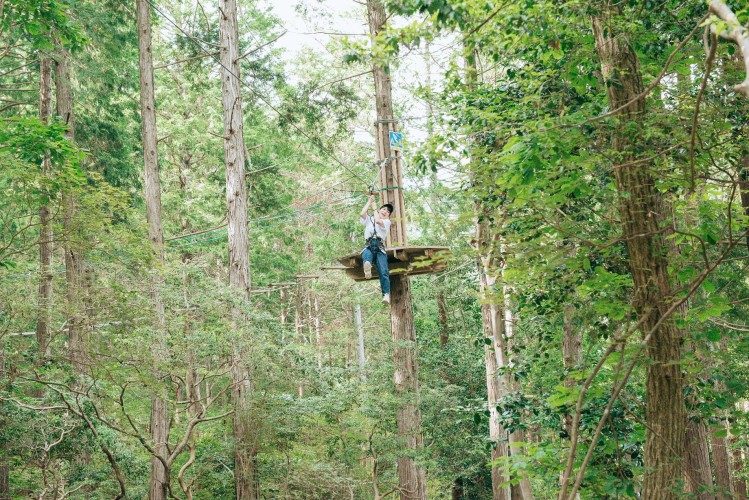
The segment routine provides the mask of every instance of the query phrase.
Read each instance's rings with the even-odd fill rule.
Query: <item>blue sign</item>
[[[403,134],[400,132],[396,132],[390,131],[389,134],[390,148],[393,150],[403,150]]]

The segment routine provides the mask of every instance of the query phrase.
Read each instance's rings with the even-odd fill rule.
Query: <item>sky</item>
[[[285,48],[284,58],[290,62],[300,55],[302,50],[307,49],[324,52],[327,44],[339,34],[368,36],[366,9],[362,4],[366,0],[263,0],[280,20],[288,32],[274,43],[274,47]],[[423,50],[405,51],[399,56],[397,67],[393,74],[393,96],[395,109],[407,110],[402,117],[396,111],[396,118],[402,119],[400,126],[406,137],[406,142],[412,149],[427,138],[426,119],[428,112],[427,103],[413,97],[413,89],[420,85],[439,85],[451,51],[447,50],[456,42],[448,38],[433,42],[431,50],[431,63],[427,65]],[[376,119],[373,101],[371,113],[365,124],[353,128],[351,132],[357,142],[374,143],[372,122]],[[364,76],[359,79],[363,85],[371,85],[371,78]],[[403,152],[407,164],[409,150]],[[391,22],[405,22],[394,17]],[[359,71],[352,68],[350,73],[354,74]]]

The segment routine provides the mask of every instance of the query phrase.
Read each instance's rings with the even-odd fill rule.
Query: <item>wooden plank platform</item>
[[[446,259],[450,252],[449,247],[439,246],[401,246],[387,249],[389,271],[391,276],[401,274],[409,275],[430,274],[441,272],[447,268]],[[342,266],[335,266],[335,269],[344,270],[354,281],[365,281],[361,251],[343,256],[338,259]],[[372,271],[372,279],[377,279],[377,273],[374,265]]]

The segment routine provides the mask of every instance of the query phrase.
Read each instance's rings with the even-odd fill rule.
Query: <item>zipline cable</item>
[[[301,209],[258,218],[249,220],[247,224],[262,222],[289,217],[295,214],[306,212],[327,206],[334,205],[339,202],[361,197],[364,195],[359,194],[340,198],[335,200],[317,203]],[[227,224],[225,222],[215,227],[210,229],[197,232],[186,235],[174,237],[164,240],[166,241],[173,241],[183,239],[187,239],[192,237],[217,231],[225,228]]]
[[[152,0],[147,0],[153,9],[163,18],[172,25],[195,44],[206,56],[211,58],[236,79],[259,99],[280,116],[282,116],[282,112],[274,106],[261,94],[235,74],[220,61],[220,58],[216,58],[215,53],[207,51],[203,46],[199,40],[186,32],[174,21],[157,7]],[[319,149],[323,154],[327,156],[351,174],[366,182],[364,178],[345,165],[333,154],[320,145],[302,129],[290,121],[290,125]]]
[[[172,248],[182,248],[198,244],[207,243],[218,240],[223,240],[227,236],[222,234],[222,235],[206,238],[197,239],[188,241]],[[324,213],[321,211],[311,213],[292,219],[292,221],[297,220],[311,219],[325,214]],[[280,226],[286,225],[291,221],[281,221],[269,225],[258,227],[258,231]],[[343,209],[347,209],[355,206],[359,203],[352,203],[340,206],[335,210],[327,210],[325,213],[337,212]]]

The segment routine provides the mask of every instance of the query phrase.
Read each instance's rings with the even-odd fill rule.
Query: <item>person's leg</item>
[[[387,259],[387,255],[381,251],[378,251],[376,257],[375,263],[383,295],[390,293],[390,284],[388,264]]]
[[[369,247],[366,247],[362,252],[363,266],[364,274],[366,279],[371,279],[371,270],[374,258],[373,254]]]

